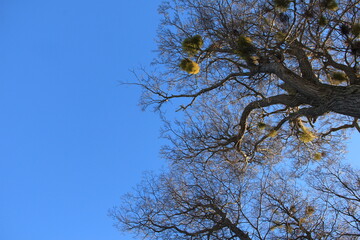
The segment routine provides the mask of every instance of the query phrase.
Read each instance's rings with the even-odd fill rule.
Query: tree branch
[[[299,110],[300,111],[295,112],[284,118],[280,121],[278,123],[272,130],[277,131],[282,127],[282,125],[288,121],[304,116],[308,117],[315,118],[324,114],[325,112],[323,108],[319,107],[312,107],[308,108],[304,108]],[[268,134],[264,136],[258,141],[254,144],[254,148],[253,152],[256,152],[259,145],[261,143],[270,136]]]
[[[319,83],[319,81],[315,74],[314,73],[313,68],[310,62],[309,61],[307,56],[302,45],[302,44],[297,41],[294,41],[291,45],[291,49],[289,50],[290,54],[294,54],[297,59],[299,63],[299,67],[301,71],[302,75],[303,78],[308,79],[315,83]]]
[[[283,94],[275,96],[252,102],[246,106],[244,110],[240,119],[239,125],[240,127],[236,140],[236,145],[239,146],[244,135],[245,131],[247,127],[247,119],[253,110],[259,108],[267,107],[272,105],[281,104],[285,105],[289,107],[294,107],[299,105],[303,103],[300,99],[295,96],[285,95],[287,94]]]

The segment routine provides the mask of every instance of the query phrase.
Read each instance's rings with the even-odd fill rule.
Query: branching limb
[[[290,53],[294,55],[297,58],[302,75],[302,77],[310,80],[315,83],[319,83],[319,81],[315,74],[312,66],[307,56],[301,43],[294,41],[291,45]]]
[[[236,79],[235,80],[235,81],[246,88],[251,91],[257,96],[259,96],[264,99],[266,98],[261,92],[257,91],[253,88],[246,84]]]
[[[219,207],[213,204],[211,204],[211,208],[221,217],[224,224],[225,225],[237,236],[242,240],[251,240],[251,239],[247,233],[238,228],[236,224],[232,223],[230,219],[227,217],[226,213],[222,211]]]
[[[294,107],[299,105],[303,103],[300,99],[296,98],[296,96],[292,96],[284,94],[274,96],[260,100],[252,102],[246,106],[244,110],[240,119],[239,125],[240,127],[239,132],[237,136],[237,146],[239,146],[244,135],[247,127],[247,120],[252,111],[255,109],[266,107],[278,104],[282,104],[287,106],[289,107],[293,106]]]
[[[335,61],[330,54],[326,51],[325,50],[325,55],[327,62],[323,63],[326,65],[324,66],[329,65],[337,69],[344,71],[349,78],[350,80],[350,84],[359,84],[359,81],[357,77],[356,73],[353,68],[350,67],[344,64],[341,64]]]
[[[309,108],[305,108],[298,110],[300,111],[295,112],[284,118],[280,121],[278,123],[272,130],[277,131],[287,122],[298,118],[304,116],[309,117],[313,117],[311,118],[317,117],[322,115],[327,112],[322,109],[324,108],[315,107],[311,107]],[[265,135],[258,141],[254,144],[254,148],[253,153],[255,153],[258,149],[259,144],[260,144],[269,137],[269,135]]]
[[[317,101],[321,100],[321,98],[325,96],[330,92],[326,89],[320,84],[315,83],[310,80],[300,76],[286,67],[280,63],[272,62],[274,63],[267,63],[253,68],[252,71],[255,73],[261,73],[274,74],[280,79],[296,90],[302,95]]]
[[[358,123],[358,118],[354,118],[352,125],[358,130],[359,133],[360,131],[360,127]]]
[[[156,102],[161,106],[161,105],[166,102],[172,99],[177,98],[192,98],[191,102],[185,106],[183,106],[178,110],[183,109],[185,109],[191,105],[192,105],[196,98],[203,94],[211,91],[224,85],[227,81],[232,80],[236,77],[243,76],[248,76],[248,73],[232,73],[227,76],[223,79],[213,84],[208,87],[202,89],[197,92],[190,94],[180,94],[168,95],[164,92],[159,89],[153,89],[145,84],[137,83],[128,83],[126,84],[142,86],[141,87],[155,95],[159,96],[161,99]]]
[[[352,123],[353,124],[345,124],[341,126],[333,128],[332,128],[328,131],[327,132],[322,134],[321,136],[324,137],[334,132],[345,129],[354,128],[356,128],[360,133],[360,127],[357,121],[359,119],[355,118],[354,119]]]

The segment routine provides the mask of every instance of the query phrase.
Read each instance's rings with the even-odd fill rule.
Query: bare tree
[[[112,209],[111,214],[115,219],[120,230],[131,231],[150,239],[303,239],[358,239],[360,235],[360,174],[347,166],[343,166],[336,161],[329,160],[308,164],[300,168],[296,168],[292,165],[285,166],[281,163],[262,165],[254,165],[244,168],[242,163],[213,162],[190,164],[175,164],[168,173],[157,176],[149,174],[138,187],[135,193],[124,196],[121,207]]]
[[[122,227],[156,239],[357,239],[359,235],[359,173],[342,165],[338,159],[343,150],[342,142],[347,132],[356,129],[360,131],[358,120],[360,116],[360,79],[358,61],[360,54],[359,0],[172,0],[161,5],[159,9],[163,17],[158,36],[159,55],[154,64],[160,67],[152,74],[144,72],[136,84],[143,87],[142,103],[144,107],[151,105],[157,110],[163,109],[165,103],[172,102],[178,105],[181,112],[181,120],[165,121],[164,135],[171,143],[162,149],[163,158],[170,160],[170,171],[160,176],[150,176],[139,188],[137,194],[126,197],[129,202],[111,213]]]

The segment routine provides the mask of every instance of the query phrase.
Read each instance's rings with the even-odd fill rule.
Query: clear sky
[[[149,63],[154,56],[156,30],[159,20],[157,9],[160,1],[154,0],[11,0],[0,0],[0,200],[0,240],[126,240],[112,225],[112,221],[107,215],[108,209],[117,204],[121,195],[130,190],[140,179],[142,171],[160,168],[161,162],[158,157],[160,143],[159,136],[160,121],[152,112],[142,112],[138,106],[139,90],[132,87],[119,86],[119,81],[135,81],[129,70]]]
[[[139,89],[118,85],[119,81],[135,80],[129,70],[140,65],[147,66],[155,54],[151,51],[156,48],[154,40],[159,19],[156,10],[161,0],[0,0],[0,208],[0,240],[130,240],[112,227],[112,221],[107,215],[108,209],[117,204],[121,195],[129,191],[140,180],[142,171],[159,169],[162,163],[157,154],[162,143],[159,137],[160,120],[156,115],[150,112],[141,112],[137,104],[139,97]],[[360,139],[358,135],[351,145],[349,157],[357,161]]]

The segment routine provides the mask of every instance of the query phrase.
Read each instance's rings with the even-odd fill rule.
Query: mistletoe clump
[[[189,55],[189,56],[193,56],[197,54],[203,45],[203,40],[201,36],[199,35],[195,35],[195,36],[187,38],[182,42],[182,47],[183,51]]]
[[[331,76],[330,82],[336,85],[338,85],[346,81],[347,81],[347,77],[345,73],[341,72],[334,72]]]
[[[200,69],[200,66],[195,62],[187,58],[185,59],[183,59],[180,64],[180,68],[184,71],[188,72],[190,74],[195,74],[199,73]]]
[[[334,0],[323,0],[322,2],[322,6],[327,9],[330,10],[334,11],[338,9],[338,5],[336,1]]]
[[[312,141],[316,138],[315,134],[308,130],[304,131],[299,133],[299,137],[300,141],[304,142],[302,143],[307,143]]]
[[[351,43],[351,46],[350,44],[352,54],[356,56],[360,55],[360,41],[358,40],[355,41]]]
[[[310,216],[315,212],[315,208],[312,206],[307,206],[305,210],[305,214],[308,216]]]
[[[246,59],[250,59],[252,54],[255,52],[255,48],[250,37],[242,36],[241,34],[237,40],[237,54],[239,54],[242,58]]]
[[[314,160],[316,160],[317,161],[322,159],[323,155],[322,153],[318,152],[313,155]]]
[[[325,27],[328,22],[327,18],[323,15],[321,15],[318,21],[318,24],[323,27],[324,25]]]
[[[258,129],[263,130],[265,129],[267,125],[263,122],[259,122],[257,125]]]
[[[355,23],[352,27],[351,31],[353,35],[357,37],[358,36],[360,35],[360,23]]]
[[[272,129],[269,133],[268,136],[272,138],[276,136],[277,136],[278,132],[276,130]]]
[[[290,4],[290,0],[274,0],[274,3],[275,7],[281,10],[285,11],[289,8]]]

